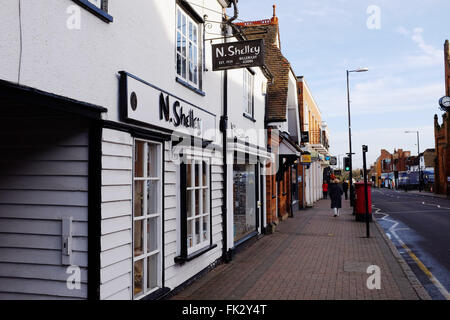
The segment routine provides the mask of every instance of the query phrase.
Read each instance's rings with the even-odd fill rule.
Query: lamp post
[[[420,142],[419,131],[405,131],[405,133],[415,133],[417,134],[417,138],[418,154],[418,161],[419,179],[419,192],[423,191],[422,190],[422,177],[421,172],[420,155]]]
[[[351,125],[350,100],[350,90],[349,79],[350,73],[355,72],[367,72],[369,68],[359,68],[361,69],[351,70],[347,70],[347,86],[348,108],[348,118],[349,140],[349,150],[350,168],[349,177],[350,187],[350,203],[353,208],[354,208],[353,213],[355,214],[354,198],[353,181],[352,182],[353,177],[352,172],[353,169],[352,164],[352,158],[353,152],[352,154]]]

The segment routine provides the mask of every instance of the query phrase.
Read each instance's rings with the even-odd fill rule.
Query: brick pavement
[[[344,207],[340,217],[334,218],[329,207],[329,200],[321,200],[313,208],[297,212],[294,217],[282,222],[273,235],[264,236],[243,251],[239,252],[231,263],[220,265],[185,289],[170,298],[176,300],[361,300],[383,299],[394,300],[418,300],[417,283],[414,288],[378,228],[371,223],[371,239],[365,238],[365,223],[355,222],[348,205],[348,201],[343,201]],[[378,265],[381,269],[381,290],[369,290],[365,284],[369,276],[366,272],[368,265]]]

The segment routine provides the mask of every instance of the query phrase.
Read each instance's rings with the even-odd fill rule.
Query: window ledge
[[[181,256],[175,257],[174,259],[175,263],[180,264],[191,261],[208,252],[217,247],[217,244],[213,244],[215,245],[211,245],[193,253],[185,257]]]
[[[246,113],[243,113],[243,116],[249,120],[255,123],[256,123],[256,119],[255,119],[250,115]]]
[[[105,22],[109,23],[113,22],[113,17],[103,10],[97,7],[89,1],[87,0],[72,0],[95,15]]]
[[[177,82],[185,87],[202,96],[206,96],[206,93],[199,89],[191,85],[185,81],[178,77],[176,77],[176,82]]]

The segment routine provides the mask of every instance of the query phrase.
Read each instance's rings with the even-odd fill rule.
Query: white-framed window
[[[162,149],[162,144],[143,140],[135,139],[134,144],[133,193],[133,295],[135,299],[139,299],[157,290],[162,287],[162,201],[162,174],[163,170]]]
[[[104,8],[103,7],[103,3],[106,1],[102,0],[87,0],[95,6],[99,8],[100,9]]]
[[[242,69],[243,71],[243,103],[244,113],[249,116],[252,117],[254,116],[254,75],[247,69]]]
[[[177,5],[176,22],[176,63],[177,77],[193,87],[198,88],[200,87],[200,79],[201,75],[200,60],[200,25],[192,19],[190,15],[185,12],[181,7]]]
[[[185,191],[184,203],[182,203],[181,210],[185,213],[185,217],[183,217],[181,223],[185,223],[186,234],[182,236],[187,248],[185,253],[187,256],[211,245],[211,210],[210,199],[211,195],[210,182],[210,159],[200,158],[193,158],[188,163],[183,165],[181,175],[185,175],[185,186],[182,186],[182,192]]]
[[[104,21],[108,23],[109,23],[113,22],[113,18],[112,16],[108,14],[108,0],[71,0],[73,1],[79,5],[83,7]]]

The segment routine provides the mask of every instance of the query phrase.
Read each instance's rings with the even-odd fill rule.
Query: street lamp
[[[418,154],[418,159],[419,179],[419,192],[423,191],[422,190],[422,177],[421,172],[420,155],[420,144],[419,131],[405,131],[406,134],[411,133],[415,133],[417,134],[417,138]]]
[[[347,85],[348,107],[348,114],[349,142],[349,148],[350,170],[349,175],[350,187],[350,205],[354,207],[355,210],[354,203],[355,198],[354,196],[353,183],[352,178],[353,180],[352,169],[353,171],[352,164],[352,154],[353,156],[352,150],[351,129],[351,123],[350,102],[350,92],[349,77],[350,73],[356,72],[360,73],[361,72],[366,72],[370,70],[367,68],[359,68],[361,69],[351,70],[347,70]],[[355,215],[355,211],[353,209],[354,213]]]

